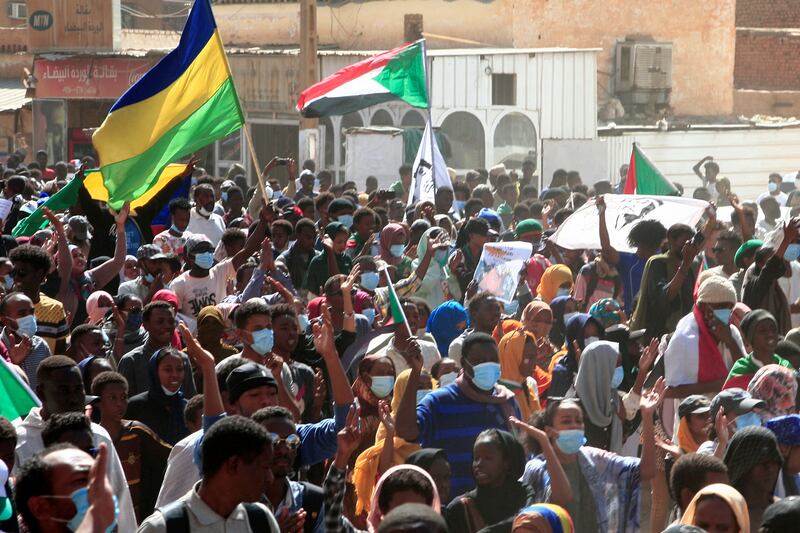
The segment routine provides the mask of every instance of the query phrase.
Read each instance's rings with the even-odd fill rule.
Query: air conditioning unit
[[[623,104],[668,104],[671,90],[671,77],[672,43],[625,41],[617,44],[615,59],[615,93]]]
[[[7,11],[9,19],[27,19],[27,8],[25,2],[16,2],[12,1],[8,3],[8,11]]]

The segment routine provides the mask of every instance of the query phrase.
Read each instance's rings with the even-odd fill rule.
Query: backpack
[[[158,509],[163,514],[165,521],[166,533],[191,533],[187,507],[186,502],[182,500],[178,500]],[[263,532],[271,531],[270,522],[267,515],[261,507],[252,503],[243,503],[251,531],[260,533]]]

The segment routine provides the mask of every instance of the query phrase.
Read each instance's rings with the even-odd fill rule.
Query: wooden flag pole
[[[242,128],[247,144],[248,151],[250,154],[253,165],[257,176],[259,187],[262,197],[267,202],[270,200],[266,194],[264,178],[252,140],[246,120]]]

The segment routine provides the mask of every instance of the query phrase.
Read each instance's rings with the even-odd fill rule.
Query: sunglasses
[[[300,437],[296,434],[291,434],[285,438],[281,438],[278,434],[274,433],[270,433],[269,436],[274,448],[284,443],[289,449],[293,450],[297,449],[301,445],[301,441]]]

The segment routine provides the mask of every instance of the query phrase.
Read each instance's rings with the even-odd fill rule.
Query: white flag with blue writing
[[[411,193],[408,198],[409,207],[420,201],[428,201],[433,202],[436,190],[440,188],[447,188],[452,190],[452,186],[445,162],[439,150],[438,144],[433,140],[431,124],[428,120],[412,169]]]

